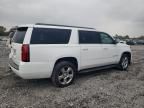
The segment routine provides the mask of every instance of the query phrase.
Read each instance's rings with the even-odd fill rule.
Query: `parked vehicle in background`
[[[136,40],[136,44],[139,45],[144,45],[144,40]]]
[[[126,41],[121,41],[123,40],[119,41],[119,43],[127,44],[126,43]]]
[[[51,78],[53,84],[60,87],[64,87],[69,85],[73,82],[75,77],[77,73],[80,73],[92,71],[100,69],[108,68],[117,66],[122,70],[126,70],[131,62],[131,50],[129,46],[121,43],[117,43],[111,36],[106,33],[97,31],[93,28],[84,27],[70,26],[63,25],[43,24],[38,23],[31,25],[26,25],[18,26],[13,38],[11,52],[9,56],[9,65],[14,72],[19,76],[25,79]]]
[[[132,40],[127,40],[126,43],[128,45],[136,45],[137,44],[136,41]]]

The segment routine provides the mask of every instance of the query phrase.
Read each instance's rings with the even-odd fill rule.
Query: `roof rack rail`
[[[39,23],[34,24],[37,25],[41,25],[54,26],[59,26],[68,27],[81,28],[90,29],[94,29],[96,28],[86,27],[75,26],[63,25],[55,24],[51,24]]]

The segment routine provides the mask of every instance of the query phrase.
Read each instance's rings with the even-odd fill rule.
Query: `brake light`
[[[29,45],[28,44],[24,44],[22,45],[21,54],[21,60],[24,62],[30,62],[30,56]]]

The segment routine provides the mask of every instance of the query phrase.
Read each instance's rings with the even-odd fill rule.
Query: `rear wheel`
[[[70,85],[74,80],[76,71],[76,67],[70,62],[66,61],[61,61],[63,62],[60,62],[55,65],[51,79],[52,79],[53,84],[59,87],[64,87]]]
[[[129,65],[129,58],[127,54],[123,54],[119,63],[119,68],[122,70],[127,70]]]

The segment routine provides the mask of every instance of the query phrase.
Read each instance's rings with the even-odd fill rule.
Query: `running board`
[[[106,69],[116,67],[118,65],[108,65],[106,66],[96,67],[82,70],[79,71],[79,73],[85,73],[94,71]]]

